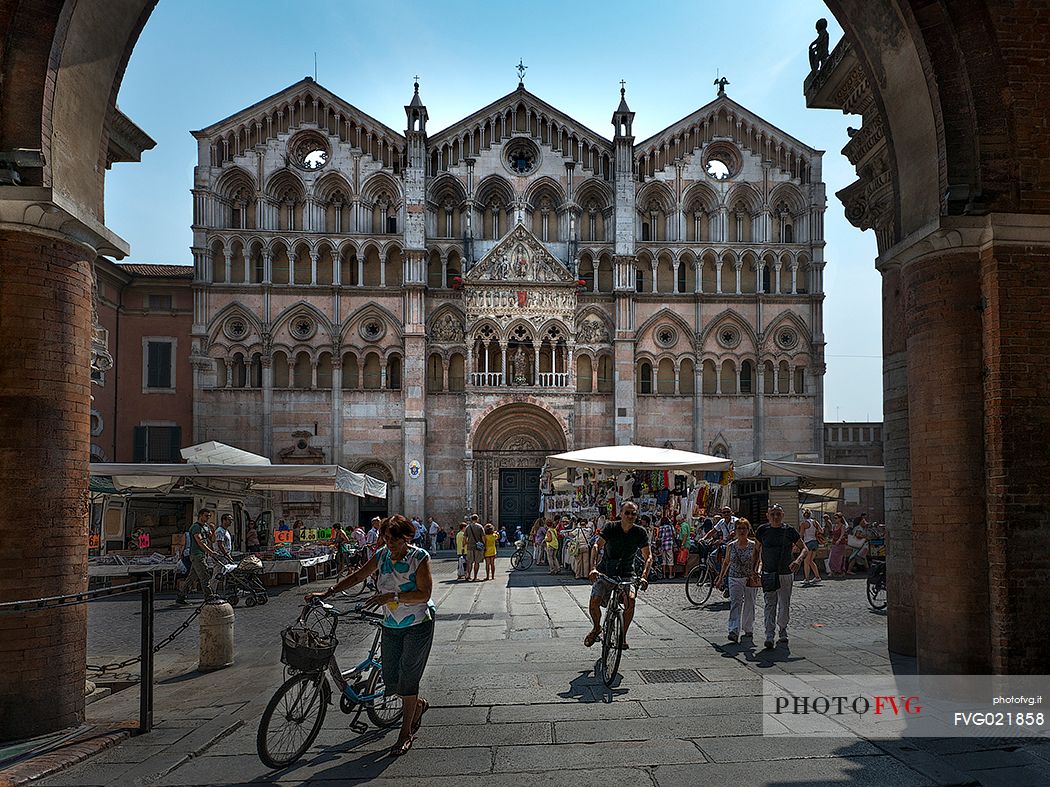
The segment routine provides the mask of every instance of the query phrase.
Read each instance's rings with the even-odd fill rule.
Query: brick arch
[[[523,438],[537,450],[553,453],[565,452],[567,443],[564,429],[558,418],[545,408],[533,403],[516,402],[497,406],[481,418],[473,431],[471,443],[475,451],[496,452],[508,450],[516,438]]]

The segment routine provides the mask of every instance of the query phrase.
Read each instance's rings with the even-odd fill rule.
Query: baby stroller
[[[241,560],[239,564],[225,566],[222,578],[222,584],[219,595],[225,598],[233,607],[237,605],[241,597],[244,597],[246,607],[253,607],[257,604],[264,605],[268,602],[268,595],[266,589],[261,580],[263,569],[262,563],[259,558],[252,555]]]

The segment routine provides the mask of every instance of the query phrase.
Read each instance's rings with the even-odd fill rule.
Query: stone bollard
[[[234,612],[232,606],[224,601],[210,601],[204,605],[200,615],[199,640],[199,671],[204,672],[218,670],[232,665],[234,660]]]

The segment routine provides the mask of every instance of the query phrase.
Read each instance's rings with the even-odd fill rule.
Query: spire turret
[[[625,98],[625,81],[621,79],[620,83],[621,87],[620,92],[621,97],[619,105],[613,114],[611,122],[614,126],[614,139],[625,138],[632,138],[632,132],[631,128],[635,114],[630,109]]]
[[[414,77],[414,92],[409,105],[405,106],[407,121],[407,132],[417,132],[425,134],[426,131],[425,126],[428,116],[427,110],[425,105],[422,101],[419,92],[419,78],[418,75]]]

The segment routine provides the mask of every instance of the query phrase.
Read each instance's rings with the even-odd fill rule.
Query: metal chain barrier
[[[152,649],[154,654],[169,644],[188,628],[193,621],[202,611],[207,601],[202,601],[193,611],[187,619],[162,640],[154,645]],[[101,675],[128,667],[141,661],[141,655],[121,661],[102,665],[87,665],[87,669],[90,673]]]

